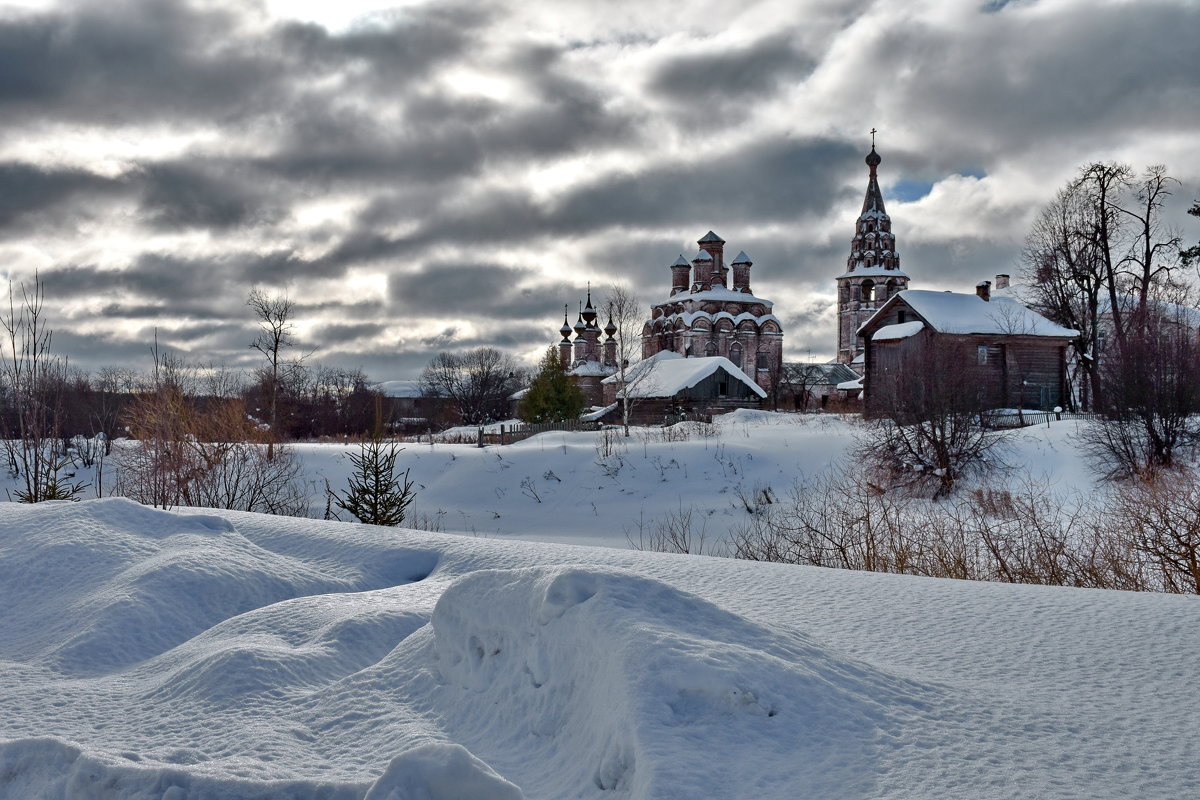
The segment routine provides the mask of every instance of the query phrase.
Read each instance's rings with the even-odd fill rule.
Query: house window
[[[899,309],[897,313],[897,319],[899,324],[904,324],[906,321],[906,317],[907,317],[905,309]]]
[[[979,345],[977,348],[977,365],[986,365],[988,362],[988,349],[986,345]]]

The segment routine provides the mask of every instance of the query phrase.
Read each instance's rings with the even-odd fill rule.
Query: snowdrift
[[[1188,797],[1200,790],[1192,745],[1200,726],[1189,711],[1198,642],[1195,598],[955,582],[535,543],[497,541],[231,512],[166,513],[121,500],[0,507],[0,798],[342,798],[460,800],[529,798],[1064,797]]]

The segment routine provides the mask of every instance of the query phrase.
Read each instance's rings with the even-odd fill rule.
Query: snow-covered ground
[[[1196,598],[962,582],[426,533],[236,513],[175,514],[114,499],[34,507],[3,504],[0,512],[0,798],[475,798],[1190,797],[1200,791],[1193,677],[1200,652]]]
[[[34,506],[0,505],[0,798],[422,798],[450,800],[561,798],[1192,797],[1200,793],[1194,677],[1200,654],[1200,611],[1195,597],[963,582],[623,550],[627,521],[674,507],[696,508],[716,529],[741,515],[738,486],[788,487],[799,472],[821,470],[847,447],[847,421],[742,415],[726,420],[717,436],[671,441],[631,439],[618,467],[597,451],[598,434],[546,434],[506,448],[413,444],[405,454],[423,488],[420,507],[475,537],[206,510],[162,512],[118,498]],[[1010,457],[1060,485],[1087,487],[1091,480],[1071,445],[1073,424],[1022,431]],[[304,452],[309,475],[336,478],[349,470],[338,447]],[[613,544],[604,548],[563,545],[553,541]]]

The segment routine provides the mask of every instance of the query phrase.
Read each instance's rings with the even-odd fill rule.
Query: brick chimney
[[[990,289],[991,281],[983,281],[976,285],[976,295],[985,301],[990,301]]]

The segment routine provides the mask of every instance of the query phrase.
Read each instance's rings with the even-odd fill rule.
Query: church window
[[[760,350],[757,354],[757,368],[765,370],[770,368],[770,355],[768,351],[764,350]]]
[[[712,357],[717,355],[717,346],[715,342],[711,341],[707,343],[705,350],[705,357]]]
[[[742,368],[743,350],[741,343],[735,342],[731,344],[729,351],[729,360],[737,367]]]
[[[875,285],[873,281],[868,280],[861,283],[861,297],[864,302],[872,302],[876,299],[875,290]],[[868,266],[870,266],[870,260],[868,260]]]

